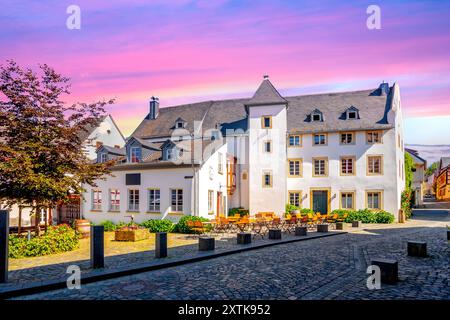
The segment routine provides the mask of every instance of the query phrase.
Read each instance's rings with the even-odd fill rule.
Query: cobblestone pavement
[[[170,262],[174,260],[192,258],[199,255],[198,246],[198,235],[168,234],[168,258],[160,259],[155,258],[154,248],[155,244],[153,233],[151,239],[137,242],[121,242],[113,241],[114,237],[112,231],[105,234],[105,269],[92,269],[90,265],[89,239],[82,239],[79,249],[73,251],[60,254],[39,257],[20,259],[10,259],[10,268],[8,283],[4,284],[0,284],[0,290],[16,287],[23,284],[36,283],[41,283],[50,280],[61,280],[65,281],[68,275],[65,273],[69,265],[78,265],[84,275],[91,274],[97,274],[106,271],[127,267],[142,266],[143,263],[148,264],[158,264]],[[213,234],[216,240],[215,251],[217,253],[238,248],[235,234]],[[263,244],[274,240],[268,240],[267,236],[262,240],[260,236],[252,241],[256,244]],[[297,239],[293,234],[285,233],[282,240]],[[309,232],[311,237],[317,232]]]
[[[450,211],[440,210],[431,214],[427,211],[416,211],[414,219],[403,225],[397,224],[386,226],[365,226],[365,230],[353,231],[345,235],[280,245],[181,266],[98,282],[82,286],[81,290],[58,290],[24,297],[20,299],[219,299],[414,299],[450,299],[450,251],[446,236],[446,224],[450,224]],[[366,286],[366,268],[373,257],[393,258],[398,260],[400,282],[395,285],[382,285],[381,290],[368,290]],[[406,241],[412,239],[427,242],[429,258],[407,257],[406,252]]]

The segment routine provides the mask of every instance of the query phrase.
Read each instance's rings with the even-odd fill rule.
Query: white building
[[[210,218],[227,213],[229,208],[238,207],[249,209],[252,215],[258,212],[273,212],[282,215],[288,202],[303,208],[312,208],[317,212],[330,212],[338,208],[358,209],[365,208],[386,210],[397,216],[405,183],[403,133],[399,85],[395,84],[390,88],[386,82],[375,89],[361,91],[282,97],[266,76],[252,98],[209,101],[160,109],[158,98],[151,98],[149,113],[127,141],[124,155],[110,154],[105,147],[98,156],[98,161],[117,156],[118,162],[113,169],[113,177],[98,181],[95,187],[87,186],[83,206],[83,217],[97,223],[105,220],[130,221],[127,217],[133,214],[135,221],[168,218],[176,221],[181,215],[197,215]]]
[[[420,157],[418,151],[413,149],[405,148],[405,151],[410,154],[414,162],[413,175],[412,186],[411,186],[414,193],[414,205],[417,207],[423,205],[423,200],[425,193],[427,178],[425,174],[426,168],[427,168],[427,164],[426,160]]]

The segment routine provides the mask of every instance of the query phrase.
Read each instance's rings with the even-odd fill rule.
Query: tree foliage
[[[435,162],[433,163],[427,168],[425,172],[426,176],[430,176],[433,175],[438,168],[439,164],[439,162]]]
[[[29,68],[23,69],[13,61],[9,61],[0,67],[0,200],[10,205],[16,203],[50,207],[61,201],[67,201],[70,193],[82,193],[82,183],[94,184],[95,180],[108,173],[112,162],[94,164],[83,154],[83,133],[90,127],[99,125],[105,115],[104,107],[114,101],[105,101],[89,103],[75,103],[67,107],[62,100],[62,95],[70,94],[69,87],[69,79],[59,74],[46,64],[42,65],[35,71]]]
[[[404,166],[405,174],[405,179],[406,189],[410,189],[412,188],[413,174],[414,165],[414,161],[412,157],[409,153],[405,152]]]

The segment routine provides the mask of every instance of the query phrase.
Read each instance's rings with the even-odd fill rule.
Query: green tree
[[[404,166],[405,170],[405,183],[406,189],[412,189],[413,173],[415,170],[414,161],[412,157],[409,153],[405,152]]]
[[[425,173],[428,177],[429,176],[433,175],[438,168],[439,162],[435,162],[433,163],[426,169]]]
[[[108,173],[112,162],[97,164],[92,163],[83,153],[80,132],[91,126],[98,126],[105,113],[104,107],[114,101],[108,101],[89,103],[75,103],[67,107],[62,100],[62,95],[69,94],[69,79],[59,74],[46,64],[42,65],[35,71],[29,68],[23,69],[13,61],[8,61],[6,65],[0,65],[0,201],[8,205],[17,204],[32,205],[37,219],[39,218],[38,207],[52,207],[59,202],[66,202],[70,193],[82,193],[82,183],[94,184],[95,180]]]

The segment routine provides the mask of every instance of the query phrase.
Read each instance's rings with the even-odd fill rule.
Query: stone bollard
[[[371,265],[375,265],[379,267],[380,268],[381,276],[381,281],[382,283],[391,284],[395,284],[398,280],[398,263],[396,260],[388,259],[372,259],[371,264]]]
[[[362,227],[362,222],[360,221],[353,221],[352,223],[352,227],[358,228]]]
[[[8,250],[9,240],[9,211],[5,210],[0,210],[0,283],[6,283],[8,280],[8,262],[9,254]]]
[[[92,268],[104,268],[104,226],[91,226],[90,233],[90,238],[91,236],[90,243],[91,265]]]
[[[335,225],[335,229],[338,230],[344,230],[344,223],[342,222],[336,222]]]
[[[295,227],[295,236],[307,236],[307,227],[300,226],[296,226],[298,227]]]
[[[426,242],[414,241],[408,241],[407,244],[407,250],[408,256],[425,257],[427,257],[427,244]]]
[[[447,230],[447,240],[450,241],[450,230]]]
[[[280,240],[281,238],[281,229],[269,229],[269,239],[276,240]]]
[[[165,232],[159,232],[155,233],[155,257],[158,258],[162,258],[167,257],[167,233]]]
[[[328,232],[328,224],[317,224],[317,232],[326,233]]]
[[[242,232],[237,234],[237,244],[250,244],[251,242],[251,233],[248,233]]]
[[[215,239],[210,237],[200,237],[199,240],[199,251],[206,251],[215,250]]]

